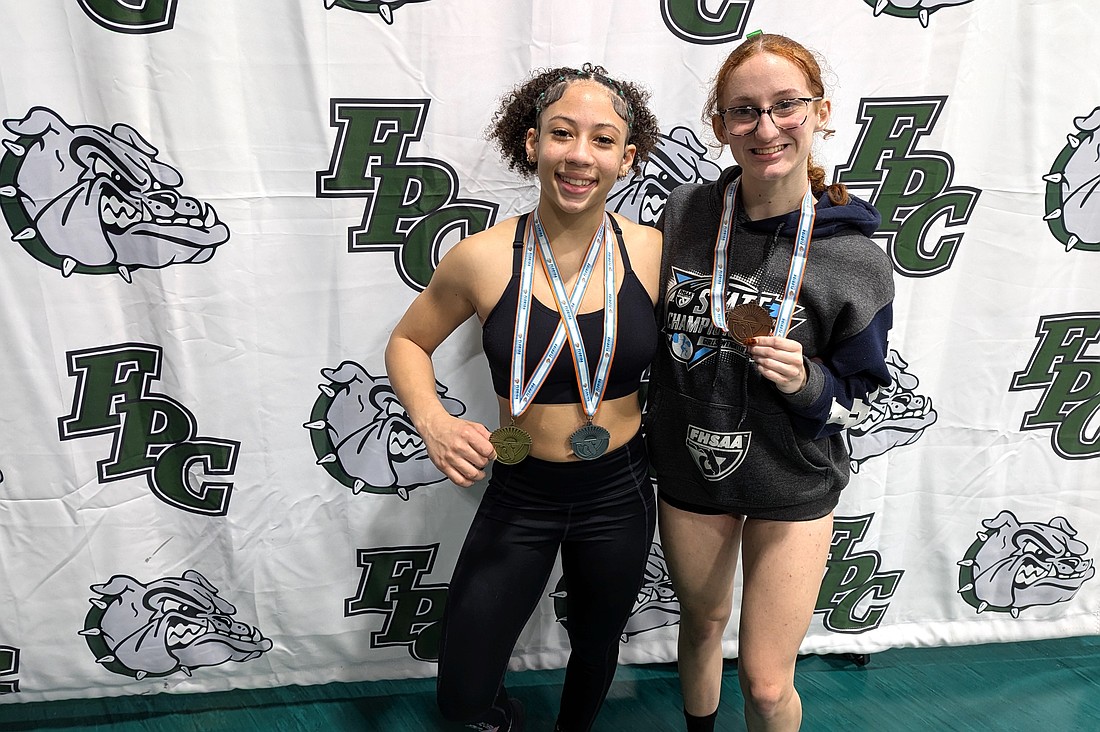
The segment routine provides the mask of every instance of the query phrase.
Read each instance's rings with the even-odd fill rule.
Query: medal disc
[[[573,433],[570,438],[570,445],[575,456],[584,460],[596,459],[605,453],[609,445],[610,439],[610,433],[605,428],[595,425],[587,424]]]
[[[489,439],[496,452],[498,462],[508,465],[513,465],[519,463],[527,457],[531,449],[532,439],[529,433],[512,425],[497,428],[492,432]]]
[[[743,346],[748,339],[770,334],[773,324],[773,319],[766,309],[756,303],[743,303],[726,312],[726,316],[728,329],[732,337]]]

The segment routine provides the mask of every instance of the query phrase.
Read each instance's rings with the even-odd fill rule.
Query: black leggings
[[[616,669],[620,636],[637,598],[655,528],[655,502],[643,440],[638,435],[627,444],[597,460],[561,463],[528,458],[514,467],[496,463],[488,487],[466,537],[451,580],[444,615],[436,694],[441,713],[452,722],[505,724],[507,696],[502,687],[511,653],[529,617],[541,600],[560,547],[567,591],[565,624],[571,647],[557,723],[564,732],[589,731],[608,691]]]

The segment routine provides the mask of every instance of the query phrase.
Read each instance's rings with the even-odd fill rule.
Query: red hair
[[[760,33],[747,39],[731,52],[717,72],[703,110],[703,121],[709,125],[719,107],[719,96],[731,74],[747,60],[761,54],[769,54],[785,59],[801,70],[806,78],[812,96],[826,96],[820,64],[814,54],[796,41],[781,35]],[[818,196],[827,190],[830,200],[836,205],[848,204],[849,197],[846,186],[840,183],[827,184],[824,169],[814,163],[811,154],[807,162],[808,168],[807,172],[813,193]],[[826,139],[832,135],[835,130],[825,129],[823,134]]]

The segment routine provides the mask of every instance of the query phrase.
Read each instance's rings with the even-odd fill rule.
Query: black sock
[[[708,715],[700,717],[689,714],[685,709],[684,714],[686,722],[686,728],[687,732],[714,732],[718,709]]]
[[[518,699],[509,698],[509,725],[507,729],[511,732],[524,732],[525,728],[525,711],[523,706]]]
[[[466,728],[473,730],[483,730],[487,728],[495,728],[503,732],[510,732],[514,730],[523,730],[524,723],[522,706],[517,700],[510,698],[503,686],[499,690],[492,706],[482,715],[466,724]]]

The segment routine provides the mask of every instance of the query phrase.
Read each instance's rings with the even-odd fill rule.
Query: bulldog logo
[[[197,571],[189,570],[180,577],[161,578],[146,585],[127,575],[116,575],[103,584],[92,585],[90,589],[101,596],[90,599],[91,606],[81,633],[98,662],[113,673],[134,677],[140,681],[148,676],[161,677],[181,671],[189,676],[194,668],[224,664],[228,661],[243,662],[254,659],[271,649],[273,644],[257,628],[234,620],[236,608],[218,595],[218,590]]]
[[[625,643],[632,636],[662,627],[678,624],[680,619],[680,608],[669,574],[661,545],[656,542],[651,544],[642,585],[639,591],[637,600],[624,628],[622,638]]]
[[[425,2],[429,0],[324,0],[325,9],[330,9],[337,7],[361,13],[376,14],[380,15],[387,24],[393,24],[393,10],[409,3]]]
[[[310,421],[303,426],[312,431],[311,438],[318,461],[331,476],[357,494],[364,490],[377,494],[396,494],[407,501],[410,489],[446,480],[445,476],[431,463],[423,442],[393,390],[387,377],[372,377],[357,363],[346,361],[335,369],[322,369],[321,374],[330,382],[319,386],[322,394],[315,402]],[[465,412],[465,406],[456,399],[446,396],[446,388],[437,384],[438,394],[448,412],[457,417]]]
[[[961,5],[969,3],[974,0],[864,0],[866,4],[873,7],[875,16],[878,17],[884,13],[889,16],[904,18],[918,18],[922,26],[928,28],[929,18],[931,14],[945,7]]]
[[[717,180],[722,168],[704,157],[707,149],[692,130],[685,127],[676,127],[667,135],[661,135],[659,143],[649,157],[640,174],[636,173],[616,183],[608,197],[608,208],[642,224],[656,225],[669,194],[676,186],[686,183],[697,183]]]
[[[1003,510],[994,518],[981,521],[987,531],[978,532],[976,541],[970,545],[959,565],[959,595],[979,613],[987,611],[1006,612],[1017,618],[1021,610],[1034,606],[1052,605],[1072,599],[1084,583],[1094,577],[1095,571],[1092,560],[1084,557],[1089,547],[1075,537],[1077,533],[1064,517],[1055,517],[1047,524],[1032,522],[1021,523],[1011,511]]]
[[[912,444],[937,420],[937,413],[933,408],[931,399],[916,392],[920,381],[906,370],[908,365],[896,351],[890,350],[886,360],[892,378],[891,385],[878,390],[878,398],[870,402],[870,409],[866,418],[861,422],[848,428],[844,433],[850,456],[852,473],[858,472],[860,465],[867,460],[881,455],[896,447]]]
[[[1057,157],[1049,174],[1042,178],[1047,183],[1045,201],[1046,213],[1044,217],[1053,235],[1064,245],[1067,252],[1074,249],[1093,251],[1100,250],[1100,206],[1095,195],[1100,184],[1100,135],[1096,134],[1100,124],[1100,107],[1096,107],[1089,115],[1075,118],[1073,123],[1079,132],[1067,136],[1067,144]]]
[[[157,159],[158,151],[127,124],[115,124],[110,131],[94,126],[69,127],[54,111],[36,106],[21,120],[4,120],[5,127],[20,138],[3,142],[7,152],[0,161],[0,203],[12,235],[33,258],[62,271],[62,275],[118,273],[129,283],[132,269],[161,268],[174,264],[207,262],[230,235],[209,204],[181,194],[182,175],[173,167]]]
[[[679,603],[674,592],[661,545],[654,541],[650,547],[643,581],[634,606],[624,628],[621,638],[622,642],[627,642],[632,637],[648,631],[679,623],[680,617]],[[563,626],[568,627],[568,591],[564,577],[561,577],[550,595],[553,601],[556,618]]]
[[[20,649],[12,646],[0,645],[0,681],[0,695],[16,693],[20,691],[20,680],[14,676],[19,673],[20,655]]]

